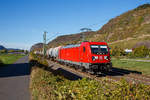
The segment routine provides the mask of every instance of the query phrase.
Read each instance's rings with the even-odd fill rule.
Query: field
[[[20,58],[24,56],[25,55],[17,54],[0,54],[0,60],[4,65],[7,64],[11,64],[18,60]]]
[[[106,78],[102,79],[99,82],[95,80],[84,78],[80,80],[75,80],[73,81],[66,78],[61,75],[59,69],[57,72],[52,71],[50,67],[48,67],[48,62],[47,64],[46,60],[41,60],[40,57],[36,56],[30,59],[30,64],[32,67],[30,83],[30,88],[32,95],[32,99],[35,100],[129,100],[135,100],[133,99],[142,100],[140,99],[146,100],[150,99],[150,87],[149,85],[139,84],[134,84],[126,82],[123,78],[122,80],[115,82],[111,82]]]
[[[150,75],[150,62],[135,61],[129,60],[123,60],[115,58],[112,58],[113,67],[115,67],[125,69],[129,69],[130,70],[142,72],[142,74],[149,75]],[[141,59],[144,60],[146,59]]]

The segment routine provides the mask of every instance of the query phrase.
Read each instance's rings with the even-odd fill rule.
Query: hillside
[[[18,51],[22,49],[12,48],[5,48],[4,46],[0,45],[0,50],[5,50],[9,51],[13,50]]]
[[[0,50],[2,50],[6,49],[4,46],[0,45]]]
[[[92,41],[93,37],[95,39],[98,41],[101,39],[106,39],[104,40],[108,42],[112,44],[110,45],[118,45],[122,47],[123,48],[127,48],[125,47],[131,48],[137,43],[141,41],[150,40],[150,8],[150,4],[145,4],[143,5],[138,7],[133,10],[127,12],[113,19],[112,19],[99,30],[98,31],[96,35],[91,38]],[[122,40],[124,41],[119,41]],[[115,43],[112,43],[113,42]]]
[[[55,47],[61,45],[74,44],[79,43],[83,40],[82,39],[84,33],[85,41],[88,40],[90,40],[88,39],[96,33],[93,31],[90,32],[86,32],[80,33],[75,34],[67,35],[60,36],[53,40],[48,43],[48,46],[51,47]]]
[[[150,41],[150,4],[145,4],[138,7],[112,19],[99,30],[95,32],[85,33],[84,32],[86,40],[91,41],[105,41],[109,43],[111,47],[112,46],[119,46],[122,48],[132,48],[140,42]],[[60,36],[48,43],[49,47],[54,47],[60,45],[64,45],[68,44],[77,43],[81,42],[81,34],[83,33],[79,33],[77,34]]]
[[[34,44],[30,49],[30,51],[37,50],[41,49],[43,47],[43,43],[36,43],[38,44]]]

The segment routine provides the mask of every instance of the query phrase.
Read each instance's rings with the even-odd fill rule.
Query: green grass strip
[[[20,58],[26,55],[18,54],[0,54],[0,60],[1,60],[3,64],[11,64],[18,60]]]
[[[114,67],[125,69],[137,71],[144,73],[142,74],[150,75],[150,62],[141,62],[130,60],[122,60],[113,58],[112,60],[113,66]]]

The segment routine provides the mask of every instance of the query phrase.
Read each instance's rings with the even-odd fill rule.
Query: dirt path
[[[143,62],[150,62],[150,60],[146,60],[134,59],[119,59],[122,60],[132,61]]]
[[[119,40],[109,43],[110,44],[108,45],[113,44],[120,42],[127,41],[135,39],[145,38],[146,37],[150,37],[150,35],[149,34],[145,34],[143,35],[135,38],[131,37],[126,38],[128,39]]]
[[[29,68],[28,57],[26,56],[20,59],[16,62],[13,64],[3,67],[0,68],[0,100],[30,100],[29,86],[30,66]]]

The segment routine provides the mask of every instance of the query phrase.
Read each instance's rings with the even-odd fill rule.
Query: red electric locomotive
[[[93,72],[95,73],[105,71],[110,71],[112,67],[112,63],[111,62],[109,48],[106,42],[83,42],[80,44],[72,45],[68,45],[63,47],[59,49],[58,60],[59,62],[72,65],[78,68],[82,68],[83,70],[83,68],[87,71]]]

